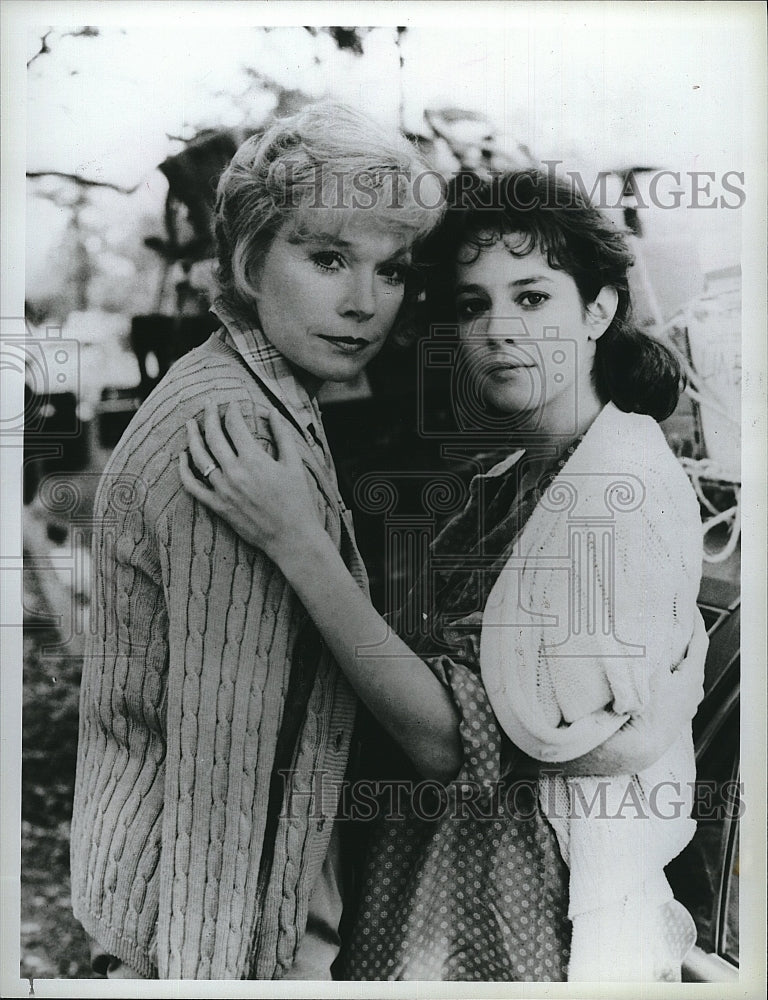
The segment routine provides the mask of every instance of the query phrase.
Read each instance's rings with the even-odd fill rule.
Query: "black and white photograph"
[[[766,987],[766,200],[766,8],[746,2],[191,2],[5,2],[2,6],[2,285],[0,297],[1,976],[3,997],[523,997],[762,996]]]

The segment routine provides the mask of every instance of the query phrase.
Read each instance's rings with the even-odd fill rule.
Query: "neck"
[[[324,382],[324,380],[312,375],[299,367],[289,362],[289,366],[297,382],[302,385],[310,397],[315,398]]]
[[[529,464],[533,471],[546,466],[564,453],[572,442],[586,433],[602,410],[604,405],[595,393],[582,393],[575,408],[571,405],[552,406],[532,416],[530,427],[530,443],[526,442],[526,447],[530,454]]]

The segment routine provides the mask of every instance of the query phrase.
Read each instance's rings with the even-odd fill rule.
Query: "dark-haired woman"
[[[689,723],[699,699],[706,640],[696,607],[701,561],[701,538],[696,498],[657,425],[676,405],[681,373],[672,354],[628,325],[627,246],[601,215],[548,177],[529,172],[457,188],[461,196],[434,242],[439,249],[437,303],[453,312],[462,346],[459,362],[495,431],[507,430],[510,448],[506,458],[472,482],[466,507],[440,533],[392,634],[355,587],[337,554],[310,516],[301,464],[276,425],[281,457],[277,463],[254,445],[235,416],[229,423],[234,450],[222,435],[189,438],[195,464],[217,460],[224,474],[211,491],[187,475],[186,487],[275,560],[301,598],[358,694],[415,765],[414,784],[378,824],[371,842],[357,917],[347,949],[347,976],[354,979],[533,980],[646,980],[679,978],[682,955],[692,943],[691,918],[673,899],[662,870],[692,836],[689,795],[694,773]],[[404,623],[425,621],[429,627],[409,631]]]

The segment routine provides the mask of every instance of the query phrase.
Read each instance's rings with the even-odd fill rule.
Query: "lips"
[[[534,363],[515,362],[496,363],[484,367],[485,374],[492,374],[516,371],[520,369],[526,369],[535,367]]]
[[[335,347],[347,353],[355,353],[364,349],[372,343],[364,338],[347,336],[342,336],[320,335],[320,338]]]

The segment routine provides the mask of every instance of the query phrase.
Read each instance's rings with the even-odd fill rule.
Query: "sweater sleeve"
[[[563,513],[540,512],[530,549],[523,558],[513,558],[501,573],[487,601],[483,623],[481,657],[483,676],[496,716],[513,742],[535,759],[557,762],[581,756],[604,742],[649,701],[651,677],[661,669],[672,670],[682,659],[693,632],[701,568],[701,536],[697,503],[682,470],[673,468],[646,477],[639,504],[591,524],[568,519]],[[594,505],[599,510],[602,494],[596,492]]]
[[[644,501],[633,511],[617,513],[610,536],[606,533],[602,550],[596,545],[584,544],[579,572],[574,572],[568,596],[570,607],[587,604],[590,589],[594,596],[594,620],[579,621],[583,632],[594,632],[584,638],[586,656],[548,658],[546,667],[565,723],[608,708],[618,716],[637,714],[649,703],[651,678],[660,670],[673,670],[683,658],[693,632],[701,569],[701,534],[697,504],[687,483],[670,484],[646,473]]]
[[[257,885],[272,762],[264,757],[274,754],[284,695],[297,603],[279,570],[261,553],[244,544],[223,522],[183,491],[158,526],[163,586],[168,613],[168,647],[167,749],[162,830],[158,932],[158,965],[161,978],[239,978],[257,919]]]

